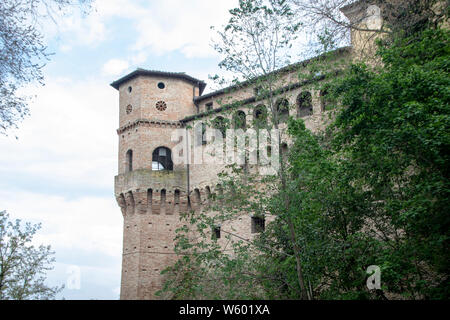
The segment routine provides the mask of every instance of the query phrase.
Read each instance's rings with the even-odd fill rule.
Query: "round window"
[[[166,110],[167,106],[165,102],[163,101],[158,101],[156,104],[156,106],[157,110],[162,111]]]
[[[158,84],[158,88],[160,89],[164,89],[165,88],[165,84],[163,82],[159,82]]]

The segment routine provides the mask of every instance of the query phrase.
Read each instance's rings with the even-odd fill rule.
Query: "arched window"
[[[158,171],[161,170],[173,170],[173,164],[171,154],[171,150],[165,147],[158,147],[153,151],[152,158],[152,170]]]
[[[283,161],[285,162],[287,161],[288,153],[288,147],[287,142],[286,144],[285,142],[281,144],[281,156]]]
[[[180,190],[178,189],[176,189],[174,195],[174,203],[175,205],[179,205],[180,203]]]
[[[194,199],[195,203],[198,208],[201,206],[201,197],[200,192],[198,188],[195,188],[194,191]]]
[[[329,92],[327,87],[326,87],[320,91],[320,97],[321,107],[321,111],[323,112],[330,109],[331,105],[330,99],[328,95],[329,95]]]
[[[218,129],[222,133],[222,137],[225,138],[226,136],[226,131],[228,123],[228,120],[220,116],[218,116],[212,121],[212,125],[214,129]]]
[[[194,131],[196,144],[197,146],[201,145],[205,145],[207,144],[206,135],[206,124],[202,122],[200,122],[195,124],[195,128]]]
[[[178,214],[180,209],[180,191],[179,189],[175,189],[174,196],[174,214]]]
[[[221,184],[217,184],[216,187],[216,196],[219,201],[219,203],[222,203],[224,194],[222,185]]]
[[[211,190],[209,186],[206,186],[205,189],[206,194],[206,198],[208,202],[209,204],[211,200]]]
[[[299,94],[297,98],[297,116],[300,117],[309,116],[313,114],[312,97],[311,93],[308,91],[304,91]]]
[[[245,112],[241,111],[237,111],[233,116],[233,123],[234,129],[241,129],[245,130],[246,128],[246,116]]]
[[[263,105],[257,105],[259,106],[255,107],[253,115],[254,123],[255,127],[260,128],[266,125],[267,123],[267,110],[265,106]]]
[[[133,152],[132,150],[128,150],[126,154],[126,172],[130,172],[133,171]]]
[[[286,122],[289,117],[289,103],[287,99],[279,99],[276,104],[276,109],[278,117],[279,123]]]

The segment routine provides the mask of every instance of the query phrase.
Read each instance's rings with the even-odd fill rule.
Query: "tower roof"
[[[200,92],[200,96],[204,90],[207,84],[203,81],[192,77],[183,72],[166,72],[162,71],[150,70],[139,68],[134,71],[115,81],[110,84],[113,87],[118,90],[120,85],[125,82],[130,80],[135,77],[142,75],[147,76],[158,76],[174,78],[181,79],[185,80],[199,86]]]

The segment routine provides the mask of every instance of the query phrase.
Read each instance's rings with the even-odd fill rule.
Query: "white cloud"
[[[122,73],[127,69],[128,69],[129,65],[128,61],[124,60],[116,59],[109,59],[103,66],[103,70],[104,74],[109,75],[116,76]]]
[[[120,271],[122,244],[122,214],[116,203],[113,192],[114,177],[117,173],[117,144],[118,102],[117,92],[107,84],[104,78],[76,81],[68,77],[48,78],[44,87],[26,89],[26,93],[38,96],[30,105],[31,115],[20,125],[20,129],[8,137],[0,136],[0,210],[7,210],[13,218],[19,218],[25,221],[42,222],[42,229],[35,237],[37,243],[50,244],[55,251],[59,269],[49,273],[49,281],[54,285],[61,285],[67,277],[65,271],[66,265],[79,265],[83,271],[85,282],[82,292],[62,292],[66,298],[118,298],[114,290],[120,282]],[[105,265],[105,260],[110,261],[111,265]],[[19,136],[17,141],[13,135]]]
[[[21,191],[10,191],[0,190],[0,200],[3,209],[7,210],[13,218],[19,218],[25,221],[42,222],[42,229],[35,237],[35,243],[40,244],[51,244],[56,250],[74,250],[90,252],[117,257],[121,256],[122,224],[122,216],[113,196],[108,198],[98,197],[83,197],[76,199],[68,199],[64,197]],[[59,261],[63,263],[75,263],[72,261]]]
[[[214,54],[209,46],[211,35],[209,26],[225,23],[228,9],[236,5],[238,0],[216,1],[205,0],[179,1],[172,0],[158,1],[96,0],[93,11],[87,18],[77,14],[61,17],[57,26],[46,25],[47,40],[53,37],[58,39],[57,49],[61,52],[69,52],[75,56],[83,50],[81,57],[88,53],[94,58],[104,57],[116,41],[113,32],[115,24],[127,21],[134,30],[128,42],[129,48],[123,47],[123,56],[106,56],[102,62],[96,61],[85,67],[92,72],[94,78],[75,80],[82,74],[64,74],[58,69],[67,70],[64,65],[52,65],[53,77],[46,76],[46,86],[26,90],[27,94],[37,96],[30,106],[31,114],[10,137],[0,137],[0,210],[7,209],[12,216],[26,220],[43,223],[43,230],[36,236],[36,241],[52,245],[57,252],[58,271],[52,275],[54,282],[64,282],[65,268],[73,264],[81,266],[87,280],[95,284],[89,288],[95,291],[79,293],[78,297],[109,297],[117,295],[120,278],[120,260],[122,240],[122,217],[113,195],[114,176],[117,172],[117,154],[118,96],[116,91],[109,86],[107,78],[121,74],[131,67],[145,63],[151,53],[163,55],[177,50],[187,57],[210,57]],[[103,279],[97,284],[110,293],[106,294],[95,293],[96,278]],[[188,70],[198,76],[205,72],[200,64]],[[110,267],[102,265],[102,259],[112,259],[113,263]],[[113,44],[101,45],[112,39]],[[70,60],[58,63],[75,63]]]
[[[46,245],[50,244],[56,253],[56,268],[48,273],[48,280],[51,285],[60,285],[65,283],[67,278],[66,270],[68,265],[75,265],[81,268],[84,290],[80,292],[72,292],[66,288],[62,294],[67,298],[97,298],[112,299],[117,298],[116,288],[120,281],[121,254],[122,248],[122,215],[113,198],[87,197],[71,200],[58,196],[46,195],[35,193],[0,190],[0,201],[2,208],[7,210],[13,219],[19,218],[25,221],[35,223],[42,223],[42,229],[34,236],[34,243],[38,245],[42,244]]]
[[[216,25],[221,25],[227,22],[228,16],[228,10],[237,5],[237,0],[220,1],[198,0],[188,1],[166,0],[154,3],[151,7],[144,10],[145,15],[139,17],[136,21],[136,29],[139,33],[138,38],[133,48],[138,51],[150,49],[155,53],[162,54],[176,50],[180,50],[186,57],[205,57],[214,56],[215,52],[210,46],[210,42],[213,34],[209,26]]]
[[[19,141],[12,137],[0,139],[0,148],[4,156],[0,157],[0,176],[18,173],[28,175],[44,181],[49,179],[61,183],[61,189],[77,186],[87,186],[92,189],[112,189],[113,177],[117,172],[117,136],[115,132],[118,120],[118,101],[116,91],[104,83],[104,79],[75,82],[63,78],[47,80],[46,86],[32,91],[38,96],[31,106],[32,115],[20,124],[21,129],[17,133]]]
[[[76,45],[97,45],[101,42],[115,37],[108,26],[112,25],[115,18],[127,19],[134,28],[136,33],[130,35],[136,38],[131,48],[131,54],[128,59],[132,64],[144,62],[143,57],[147,57],[149,49],[153,54],[162,55],[177,50],[181,52],[187,57],[210,57],[216,54],[210,46],[210,41],[213,34],[209,27],[213,25],[221,25],[226,23],[228,18],[228,10],[237,5],[238,0],[225,0],[221,1],[199,0],[184,1],[176,0],[133,2],[125,0],[96,0],[93,5],[93,9],[87,17],[76,12],[71,15],[59,17],[57,26],[48,26],[46,34],[50,34],[53,38],[56,34],[63,35],[72,35],[64,38],[69,42],[61,45],[66,48]]]

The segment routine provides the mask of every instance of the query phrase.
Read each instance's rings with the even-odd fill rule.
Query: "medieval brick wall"
[[[191,142],[195,148],[206,149],[206,145],[196,145],[192,135],[195,124],[200,121],[209,122],[219,115],[231,119],[234,114],[225,112],[207,115],[198,120],[183,122],[179,120],[198,113],[192,95],[198,89],[191,87],[186,89],[187,83],[179,79],[153,78],[140,76],[123,84],[119,87],[120,99],[120,127],[118,131],[119,143],[118,174],[115,178],[115,195],[124,217],[121,299],[156,299],[155,292],[160,289],[164,280],[160,273],[164,268],[174,263],[178,257],[173,253],[175,230],[181,226],[179,214],[191,210],[203,210],[208,200],[208,194],[217,192],[218,174],[226,168],[224,163],[210,163],[194,164],[192,157],[189,167],[185,164],[175,164],[172,171],[152,171],[152,154],[155,149],[162,146],[174,151],[179,141],[171,141],[171,136],[174,130],[187,130],[191,137]],[[308,128],[319,129],[324,122],[319,92],[311,87],[299,87],[282,95],[293,107],[289,110],[290,115],[297,116],[296,102],[299,94],[306,91],[311,93],[313,105],[312,113],[303,117]],[[256,234],[251,231],[251,216],[245,214],[222,224],[221,229],[223,236],[218,242],[225,247],[228,241],[225,236],[229,232],[236,234],[245,239],[251,240]],[[253,107],[244,105],[239,109],[245,112],[247,127],[252,127]],[[254,91],[250,88],[243,93],[236,90],[235,98],[239,100],[246,99]],[[156,108],[156,101],[167,101],[168,106],[163,112]],[[132,170],[129,170],[129,160],[126,153],[132,151]],[[164,82],[165,87],[163,91],[157,87],[158,82]],[[125,110],[129,104],[133,104],[132,112]],[[224,97],[220,95],[214,98],[216,102]],[[281,123],[280,127],[283,131],[287,126]],[[273,218],[267,217],[267,223]],[[129,92],[130,85],[133,89]]]
[[[217,192],[218,179],[217,174],[225,169],[225,163],[174,164],[173,170],[155,171],[152,164],[153,151],[162,146],[177,153],[179,144],[189,142],[184,140],[170,141],[174,130],[183,130],[192,136],[195,125],[202,121],[209,122],[219,115],[231,120],[236,110],[230,111],[225,108],[220,113],[213,110],[235,101],[249,101],[238,109],[244,112],[247,128],[252,126],[255,105],[267,105],[267,101],[255,99],[255,87],[251,85],[232,90],[219,91],[201,96],[201,81],[179,74],[146,71],[117,82],[113,85],[119,90],[119,127],[117,131],[119,140],[118,174],[115,178],[115,197],[124,217],[121,292],[120,299],[156,299],[155,292],[161,288],[164,279],[160,272],[166,267],[174,263],[178,257],[174,253],[174,244],[175,230],[181,226],[180,213],[192,210],[204,210],[208,201],[208,194]],[[304,64],[300,64],[293,68],[288,68],[279,73],[277,87],[291,86],[278,97],[286,99],[291,107],[288,113],[292,116],[303,118],[307,128],[314,131],[323,129],[329,118],[325,110],[322,94],[316,83],[302,83],[297,72],[308,72]],[[255,235],[251,229],[251,216],[245,214],[221,225],[222,232],[232,232],[245,239],[251,240]],[[367,39],[368,35],[352,32],[353,48],[340,50],[338,59],[352,59],[360,57],[363,39]],[[350,19],[360,19],[367,11],[369,4],[364,0],[360,7],[351,6],[344,11]],[[311,95],[312,112],[302,112],[299,108],[299,97],[306,92]],[[285,131],[287,125],[281,124],[283,142],[290,143]],[[191,138],[194,148],[206,149],[206,145],[198,144]],[[224,235],[218,242],[225,246],[228,241]],[[212,111],[207,112],[207,105],[212,104]],[[172,157],[187,156],[172,153]],[[268,224],[273,217],[267,217]]]

